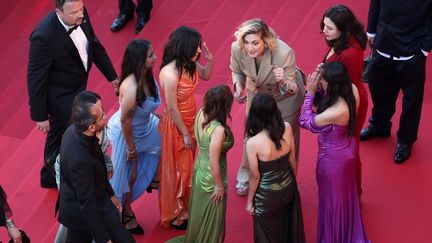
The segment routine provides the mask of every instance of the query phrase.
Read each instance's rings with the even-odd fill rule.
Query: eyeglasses
[[[106,113],[104,112],[102,112],[102,117],[99,119],[95,120],[92,124],[95,124],[102,120],[103,121],[107,120],[106,119]]]

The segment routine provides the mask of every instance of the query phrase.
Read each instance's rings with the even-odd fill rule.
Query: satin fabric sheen
[[[188,218],[188,210],[191,187],[194,157],[196,148],[196,142],[193,129],[196,113],[196,102],[194,96],[195,91],[199,83],[198,71],[196,72],[194,78],[192,79],[183,74],[178,83],[177,88],[177,105],[182,119],[185,125],[188,129],[193,141],[193,149],[185,149],[183,137],[172,118],[169,110],[165,106],[159,126],[159,130],[161,135],[162,145],[159,173],[160,183],[160,204],[161,226],[169,227],[172,221],[176,220],[178,225]]]
[[[216,121],[212,121],[202,134],[201,139],[197,138],[199,154],[195,162],[192,190],[189,212],[189,217],[188,226],[186,234],[167,241],[169,243],[183,242],[188,243],[203,242],[222,243],[225,236],[225,225],[227,198],[225,193],[224,200],[216,204],[210,199],[215,187],[215,183],[211,174],[209,153],[210,147],[210,141],[211,135],[215,128],[221,124]],[[225,126],[226,137],[222,144],[221,152],[219,161],[220,165],[220,173],[225,189],[227,193],[227,166],[226,153],[234,145],[234,138],[229,127]],[[195,122],[195,136],[198,137],[197,126]]]
[[[129,183],[133,166],[132,162],[126,160],[126,156],[127,146],[122,131],[120,117],[121,119],[121,108],[110,118],[108,125],[108,131],[107,135],[112,146],[113,176],[110,181],[115,194],[123,204],[124,195],[131,190],[132,192],[132,203],[145,191],[152,181],[158,167],[161,149],[161,140],[158,128],[159,119],[153,113],[158,108],[161,103],[161,99],[158,90],[158,95],[156,98],[148,96],[142,104],[137,106],[132,121],[132,135],[138,156],[137,176],[133,188],[129,188]]]
[[[332,124],[320,127],[315,122],[316,114],[312,111],[312,107],[314,96],[306,94],[304,105],[304,110],[301,115],[300,122],[301,127],[319,134],[318,139],[318,154],[316,172],[316,176],[318,187],[319,204],[318,213],[317,243],[364,243],[369,242],[366,236],[362,220],[356,184],[356,170],[357,144],[354,136],[349,136],[347,126],[341,126]]]

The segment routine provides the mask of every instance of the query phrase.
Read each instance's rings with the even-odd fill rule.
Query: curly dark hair
[[[318,103],[317,106],[317,113],[320,114],[335,103],[339,97],[343,98],[347,104],[349,108],[349,114],[350,114],[348,126],[349,135],[354,135],[355,130],[356,108],[356,101],[352,89],[352,83],[350,79],[349,75],[345,67],[342,63],[336,62],[328,62],[323,64],[320,71],[321,73],[321,77],[328,83],[326,93]]]
[[[204,97],[203,104],[203,112],[205,116],[206,120],[202,125],[202,129],[209,124],[212,120],[216,120],[225,126],[227,118],[231,119],[230,113],[232,104],[234,99],[232,93],[230,89],[227,85],[217,85],[217,86],[210,88],[206,93]]]
[[[245,136],[250,137],[254,136],[260,132],[265,129],[276,146],[278,150],[281,148],[281,141],[283,141],[283,135],[285,131],[285,125],[280,111],[272,95],[267,94],[263,93],[258,93],[254,95],[248,115],[246,122]]]
[[[148,56],[148,51],[152,45],[149,41],[142,39],[135,39],[130,42],[126,48],[123,58],[121,68],[120,85],[128,75],[132,74],[136,77],[137,81],[137,87],[136,100],[138,104],[140,104],[145,101],[146,97],[144,90],[144,86],[148,86],[147,87],[152,97],[157,98],[157,89],[152,70],[152,68],[146,68],[145,66]]]
[[[173,61],[175,61],[175,65],[178,71],[179,78],[180,78],[184,69],[190,77],[194,77],[196,69],[196,63],[191,60],[196,54],[198,47],[201,47],[202,37],[200,33],[196,30],[190,27],[185,26],[181,26],[171,33],[167,43],[164,48],[164,51],[160,68],[162,68]]]
[[[341,35],[338,39],[334,40],[326,40],[327,44],[334,49],[335,53],[338,54],[343,50],[349,48],[349,41],[352,35],[357,41],[363,50],[365,50],[367,42],[367,36],[364,30],[363,24],[357,19],[349,8],[341,4],[337,4],[326,11],[323,15],[320,25],[321,31],[324,29],[324,18],[326,17],[330,19],[336,26],[341,33]]]

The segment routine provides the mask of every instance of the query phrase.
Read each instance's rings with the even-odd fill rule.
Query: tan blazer
[[[231,58],[230,67],[233,73],[233,86],[236,82],[240,82],[244,88],[246,83],[247,104],[246,111],[248,113],[251,102],[256,92],[261,92],[273,95],[282,114],[283,119],[293,125],[293,119],[298,119],[302,103],[303,104],[305,88],[300,73],[296,69],[294,51],[285,43],[278,39],[278,45],[275,50],[271,51],[266,47],[258,72],[256,71],[256,67],[254,59],[249,57],[245,50],[241,50],[237,42],[233,42],[231,48]],[[287,93],[282,94],[278,83],[272,71],[274,66],[283,67],[285,74],[285,79],[289,81],[295,81],[298,86],[298,91],[294,94]]]

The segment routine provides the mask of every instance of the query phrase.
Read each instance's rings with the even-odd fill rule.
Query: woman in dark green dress
[[[254,242],[260,242],[287,243],[301,243],[305,242],[300,200],[295,178],[296,170],[295,148],[292,129],[289,123],[284,122],[280,112],[274,99],[271,95],[261,93],[257,93],[253,99],[246,123],[246,137],[248,137],[246,144],[246,149],[250,170],[249,189],[246,210],[250,215],[253,215],[254,227]]]
[[[233,102],[233,96],[228,86],[224,85],[219,85],[208,90],[204,98],[203,108],[198,113],[195,122],[194,129],[199,151],[195,164],[193,173],[192,190],[189,208],[189,220],[186,234],[167,241],[168,242],[188,242],[192,243],[199,242],[209,242],[214,243],[223,242],[225,235],[225,230],[227,177],[226,153],[232,147],[234,140],[232,133],[226,122],[230,115],[231,106]]]

